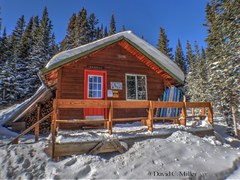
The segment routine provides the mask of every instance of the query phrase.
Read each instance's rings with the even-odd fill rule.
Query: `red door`
[[[85,76],[84,81],[84,99],[89,100],[102,100],[106,99],[106,73],[105,71],[89,70],[85,70],[84,75]],[[104,119],[106,116],[106,109],[100,108],[85,108],[84,111],[84,118],[87,119],[91,120],[92,119]]]

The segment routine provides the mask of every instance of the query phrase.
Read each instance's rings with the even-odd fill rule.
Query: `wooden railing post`
[[[203,120],[205,115],[205,107],[202,107],[201,112],[201,116],[203,116],[199,119],[202,120]]]
[[[149,101],[149,107],[148,118],[147,122],[148,128],[149,131],[153,132],[153,102],[151,101]]]
[[[111,101],[110,103],[109,114],[108,125],[108,129],[110,136],[112,133],[112,126],[113,112],[113,101]]]
[[[34,129],[35,139],[35,141],[36,143],[39,139],[39,128],[40,124],[37,124]],[[37,106],[37,123],[40,119],[40,114],[41,108],[39,103]]]
[[[211,125],[213,125],[213,112],[212,103],[209,103],[208,114],[208,120]]]
[[[194,107],[193,109],[192,107],[192,121],[194,121],[195,111]]]
[[[57,101],[55,98],[53,101],[53,110],[52,121],[51,125],[52,139],[52,158],[55,159],[55,148],[56,132],[56,128],[57,112]]]
[[[186,119],[187,115],[186,108],[186,96],[184,96],[184,103],[183,101],[184,104],[182,110],[182,119],[180,120],[180,124],[186,126]]]

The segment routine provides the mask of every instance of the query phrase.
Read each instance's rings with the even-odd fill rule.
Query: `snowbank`
[[[185,132],[177,131],[166,139],[151,139],[135,143],[125,154],[110,154],[98,156],[86,155],[78,155],[62,159],[60,162],[54,162],[43,152],[43,148],[46,146],[47,142],[43,141],[33,144],[23,144],[6,146],[0,147],[0,179],[8,179],[25,178],[29,179],[36,178],[87,179],[113,179],[117,178],[128,179],[148,179],[171,178],[183,179],[189,177],[202,177],[206,179],[223,179],[233,172],[239,160],[240,152],[235,149],[218,145],[212,141],[208,142],[208,138],[203,139]]]
[[[106,140],[110,138],[119,139],[123,140],[123,139],[139,137],[144,137],[148,136],[150,138],[153,136],[170,135],[174,132],[181,130],[192,132],[202,130],[211,130],[213,126],[209,126],[207,123],[204,127],[201,123],[199,126],[189,127],[184,127],[183,125],[173,124],[163,123],[165,124],[159,123],[154,123],[153,128],[155,129],[152,133],[148,131],[148,130],[147,126],[142,126],[140,122],[133,122],[135,123],[116,124],[114,125],[113,130],[113,134],[109,136],[108,130],[106,129],[82,130],[76,131],[77,130],[72,131],[60,130],[57,137],[56,142],[59,143],[77,142],[96,141]],[[48,138],[51,139],[51,137]]]

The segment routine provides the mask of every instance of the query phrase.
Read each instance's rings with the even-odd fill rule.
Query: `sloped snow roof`
[[[130,31],[124,31],[104,38],[93,42],[70,50],[64,51],[54,56],[48,63],[44,69],[42,69],[40,73],[43,74],[52,70],[60,66],[61,65],[65,64],[96,50],[109,44],[111,44],[118,41],[122,39],[126,40],[134,46],[136,47],[149,56],[152,61],[165,71],[171,76],[178,81],[178,82],[183,83],[184,79],[184,74],[180,68],[171,60],[168,57],[158,50],[153,46],[137,36]]]
[[[5,114],[0,117],[1,121],[0,120],[0,125],[7,125],[10,123],[14,122],[18,120],[25,115],[28,111],[36,106],[37,103],[41,101],[41,99],[50,97],[51,96],[52,96],[51,90],[47,88],[44,84],[42,84],[32,97],[23,102],[19,105],[17,107],[13,107],[11,111],[10,112]]]

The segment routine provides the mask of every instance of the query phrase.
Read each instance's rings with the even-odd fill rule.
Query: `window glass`
[[[133,76],[127,75],[127,99],[136,99],[136,85],[135,76]]]
[[[127,75],[126,81],[127,89],[127,99],[132,100],[146,100],[147,98],[146,77],[147,76],[135,75]]]
[[[145,76],[137,76],[137,83],[138,97],[139,100],[145,100],[146,98],[146,87],[145,80]]]
[[[91,98],[102,98],[102,76],[98,76],[90,75],[88,77],[88,97]]]

